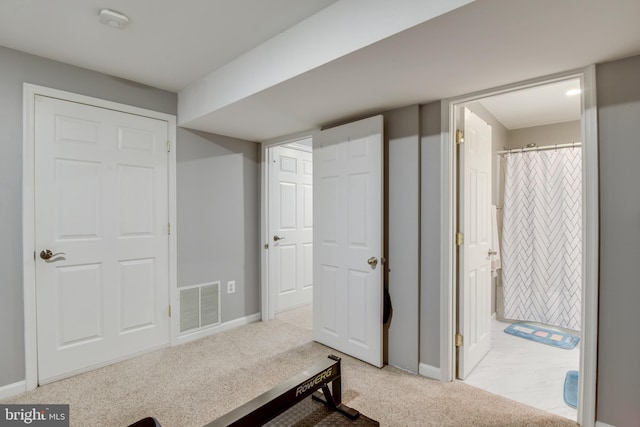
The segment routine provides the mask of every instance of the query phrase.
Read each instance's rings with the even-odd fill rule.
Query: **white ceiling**
[[[541,125],[579,120],[581,115],[581,97],[577,95],[567,95],[567,91],[574,89],[580,89],[580,79],[571,79],[511,92],[482,99],[481,104],[491,112],[495,118],[499,121],[509,130],[524,128]]]
[[[332,4],[337,0],[134,0],[0,0],[0,45],[168,90],[176,93],[195,80],[229,62],[265,41]],[[129,26],[123,31],[99,24],[99,11],[104,8],[111,9],[125,14],[129,19]]]
[[[640,0],[477,0],[465,5],[468,0],[394,0],[304,0],[192,0],[181,2],[170,0],[0,0],[0,45],[58,60],[179,93],[178,121],[182,126],[252,140],[264,140],[417,103],[424,103],[634,55],[640,53]],[[309,49],[291,35],[300,34],[314,20],[326,30],[322,35],[339,34],[346,22],[353,35],[336,41],[345,45],[366,33],[379,34],[348,52],[321,52],[319,48]],[[129,15],[131,22],[127,30],[117,30],[98,24],[98,9],[111,8]],[[449,4],[451,10],[430,11],[418,25],[395,18],[426,4]],[[182,114],[190,108],[190,93],[194,92],[213,99],[208,108],[195,108],[195,114]],[[376,7],[389,23],[389,33],[379,32],[381,24],[366,21]],[[311,57],[314,67],[283,74],[301,57]],[[225,100],[216,98],[215,85],[240,95]],[[276,72],[284,75],[252,88],[250,83]],[[515,101],[506,109],[514,113],[533,102]],[[280,56],[265,55],[265,46],[282,46]],[[520,116],[534,117],[532,112],[519,112]],[[235,70],[225,76],[217,71]],[[334,19],[341,10],[344,20]],[[319,37],[314,47],[326,41]]]

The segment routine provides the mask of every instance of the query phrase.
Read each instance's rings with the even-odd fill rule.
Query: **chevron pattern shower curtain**
[[[506,155],[503,220],[502,255],[504,303],[504,317],[512,320],[533,321],[575,330],[580,330],[582,273],[582,187],[581,148],[563,148],[555,150],[520,152]]]

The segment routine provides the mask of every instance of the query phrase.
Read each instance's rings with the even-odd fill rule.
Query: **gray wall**
[[[640,347],[638,328],[640,324],[640,281],[637,268],[640,259],[638,247],[640,240],[640,192],[637,187],[640,182],[640,140],[638,136],[638,125],[640,121],[640,55],[632,58],[599,65],[597,69],[597,95],[599,123],[600,203],[600,275],[597,401],[597,420],[619,427],[637,425],[640,419],[640,364],[638,358]]]
[[[209,134],[178,129],[177,138],[178,285],[187,285],[220,279],[226,292],[226,280],[236,280],[236,294],[222,296],[223,322],[259,312],[259,169],[257,144]],[[177,113],[177,94],[149,87],[110,76],[5,48],[0,46],[0,130],[0,234],[3,238],[3,245],[0,249],[0,343],[0,387],[25,379],[24,352],[24,326],[22,270],[22,85],[26,82],[171,114]]]
[[[637,308],[640,297],[640,289],[637,270],[638,258],[637,243],[640,239],[640,193],[636,188],[640,178],[640,145],[637,134],[640,111],[640,56],[599,65],[597,69],[597,83],[599,140],[600,232],[599,325],[597,399],[596,417],[600,421],[618,427],[636,425],[640,417],[640,366],[637,362],[640,346],[636,329],[640,322],[640,312]],[[440,154],[440,103],[421,106],[421,206],[421,249],[420,362],[439,368],[439,264]]]
[[[388,166],[389,186],[388,190],[389,246],[389,285],[394,311],[388,338],[388,363],[415,373],[416,361],[436,368],[440,367],[440,274],[441,254],[440,250],[441,144],[441,102],[429,104],[404,108],[385,113],[385,127],[388,140]],[[410,342],[417,336],[419,340],[415,343]]]
[[[202,132],[179,129],[177,153],[178,287],[221,280],[221,313],[223,322],[259,312],[259,169],[259,144]],[[227,294],[227,282],[231,280],[236,280],[236,293]]]
[[[420,136],[419,106],[415,105],[384,113],[384,124],[387,144],[388,180],[387,200],[388,204],[388,254],[388,287],[394,309],[388,332],[388,364],[414,373],[418,373],[419,355],[419,313],[420,205]]]
[[[177,94],[151,88],[98,73],[5,48],[0,46],[0,148],[0,234],[3,243],[0,249],[0,270],[2,282],[0,286],[0,369],[0,387],[20,381],[25,379],[24,350],[24,329],[22,259],[22,110],[23,82],[31,83],[167,113],[175,115],[177,108]]]
[[[510,149],[517,148],[522,148],[531,143],[541,146],[570,143],[575,142],[581,142],[581,124],[580,120],[564,122],[541,126],[536,126],[508,131],[508,140],[505,147]]]
[[[440,270],[442,255],[440,250],[441,200],[441,154],[442,149],[441,140],[441,101],[422,106],[420,110],[420,140],[421,184],[420,188],[421,200],[420,219],[421,223],[420,232],[421,247],[420,266],[420,363],[439,368],[440,364]]]
[[[640,366],[637,362],[640,346],[635,329],[640,322],[640,312],[636,307],[640,298],[636,267],[638,257],[637,244],[640,239],[640,195],[636,187],[640,179],[640,146],[637,135],[637,125],[640,114],[640,56],[600,65],[597,69],[600,160],[600,293],[597,419],[616,426],[633,425],[640,417]],[[178,185],[186,194],[179,195],[179,235],[186,235],[177,242],[182,251],[179,270],[179,284],[185,285],[211,279],[230,280],[242,276],[243,283],[233,301],[225,301],[229,306],[227,319],[258,311],[258,252],[252,250],[252,236],[258,229],[257,195],[258,190],[257,151],[251,144],[211,135],[180,130],[178,138]],[[4,244],[0,250],[0,269],[2,280],[0,290],[0,387],[24,379],[24,362],[21,236],[22,116],[22,83],[28,82],[172,114],[176,114],[176,95],[79,68],[0,47],[2,70],[0,77],[0,184],[0,232]],[[420,107],[420,196],[420,362],[439,367],[440,287],[439,273],[440,259],[440,102]],[[222,241],[221,246],[233,247],[234,256],[225,259],[241,265],[216,274],[194,265],[205,261],[184,258],[189,253],[193,254],[214,237]],[[204,206],[218,218],[225,218],[222,210],[233,211],[239,217],[232,229],[243,229],[242,236],[216,234],[219,230],[207,230],[208,235],[195,237],[194,230],[209,223],[210,216],[190,211],[189,200],[197,206]],[[189,172],[192,165],[213,179],[198,184],[208,199],[204,202],[195,197],[194,175]],[[239,169],[231,171],[219,161],[223,158]],[[212,173],[204,166],[208,161],[218,173]],[[243,191],[243,196],[229,192],[231,187]],[[211,262],[216,253],[212,250],[205,258]],[[236,180],[228,179],[223,171],[230,173]],[[204,157],[201,165],[196,159],[200,154]],[[194,221],[202,224],[188,223],[187,214]]]
[[[440,367],[440,267],[442,258],[440,248],[441,202],[441,101],[428,104],[403,108],[385,114],[385,123],[389,144],[388,150],[389,166],[389,246],[390,269],[389,282],[394,308],[394,316],[389,333],[389,364],[413,371],[415,349],[409,341],[415,337],[415,325],[418,324],[418,362],[436,368]],[[418,288],[413,287],[416,272],[418,276]],[[410,197],[417,191],[418,195],[411,202]],[[414,216],[417,212],[419,216],[418,225]],[[397,267],[402,267],[405,271],[397,272]],[[399,289],[406,293],[398,294]]]

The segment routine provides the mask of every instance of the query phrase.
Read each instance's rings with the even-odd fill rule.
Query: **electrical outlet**
[[[236,288],[236,284],[235,281],[228,281],[227,284],[227,293],[230,294],[235,293]]]

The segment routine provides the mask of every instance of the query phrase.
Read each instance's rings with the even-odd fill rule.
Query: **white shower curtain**
[[[532,321],[575,330],[580,330],[582,273],[582,187],[581,148],[563,148],[554,150],[519,152],[506,155],[502,248],[502,263],[504,302],[504,317],[511,320]]]

